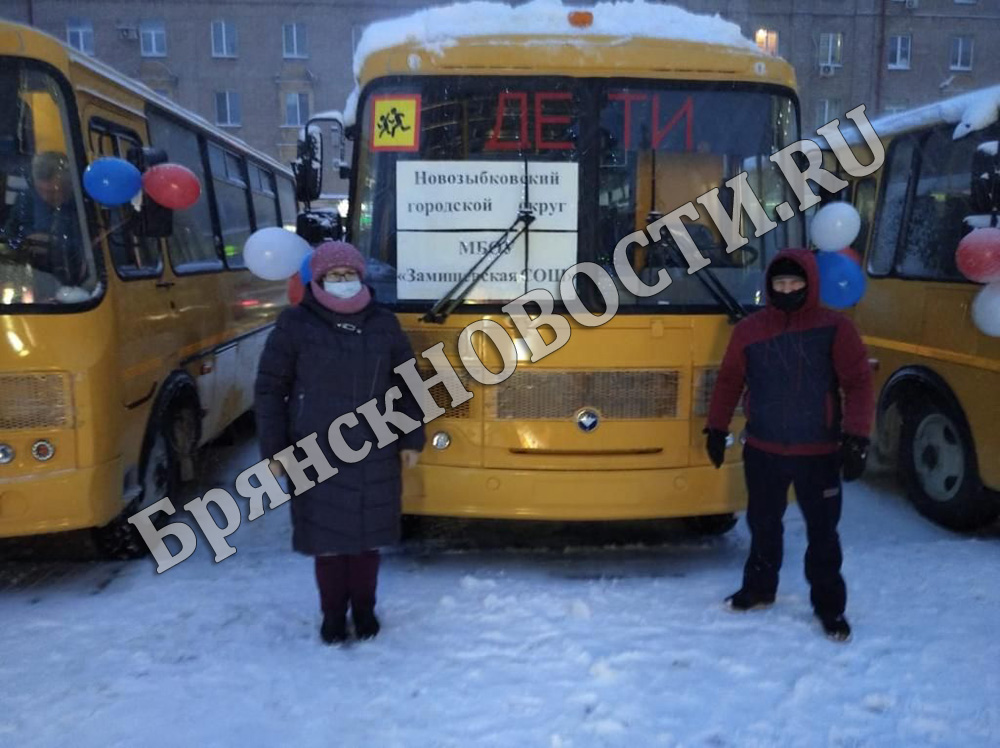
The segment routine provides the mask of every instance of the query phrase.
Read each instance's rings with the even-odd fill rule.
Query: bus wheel
[[[102,557],[112,559],[134,559],[146,555],[148,549],[135,527],[127,522],[130,516],[166,497],[174,497],[180,482],[179,457],[170,437],[175,419],[168,417],[151,425],[149,448],[144,460],[141,481],[142,494],[132,502],[109,524],[94,531],[96,547]]]
[[[689,517],[684,520],[686,526],[695,533],[703,535],[722,535],[734,528],[737,523],[737,519],[735,515],[731,513],[716,515],[708,515]]]
[[[976,467],[974,448],[966,427],[959,417],[931,400],[924,399],[915,403],[910,411],[904,414],[900,435],[899,469],[908,496],[919,512],[936,523],[954,530],[963,531],[983,526],[996,518],[998,508],[981,485]]]

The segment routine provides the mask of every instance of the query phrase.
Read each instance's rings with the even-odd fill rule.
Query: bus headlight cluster
[[[9,445],[0,443],[0,464],[9,464],[14,460],[15,454],[15,450]]]

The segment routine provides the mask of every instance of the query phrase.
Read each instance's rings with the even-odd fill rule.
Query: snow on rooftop
[[[533,0],[517,7],[504,3],[478,1],[424,9],[405,17],[373,23],[364,30],[355,53],[353,70],[356,82],[368,57],[382,50],[403,44],[415,43],[430,51],[439,53],[462,37],[560,35],[570,37],[566,43],[578,43],[582,40],[571,37],[606,36],[617,38],[636,37],[707,43],[737,48],[741,51],[763,54],[754,42],[743,36],[738,25],[725,20],[718,15],[699,15],[675,6],[638,0],[627,2],[600,2],[588,7],[563,4],[560,0]],[[570,25],[568,14],[575,10],[593,13],[593,23],[585,28]],[[358,95],[357,86],[349,98],[344,111],[347,124],[353,123]]]
[[[881,138],[910,130],[930,126],[945,124],[956,124],[952,137],[956,140],[972,132],[984,129],[997,121],[1000,116],[1000,84],[964,94],[907,111],[878,118],[872,122],[872,126]]]

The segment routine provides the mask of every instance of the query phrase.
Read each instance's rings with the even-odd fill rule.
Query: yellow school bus
[[[0,356],[0,538],[92,528],[101,550],[116,554],[137,550],[125,519],[138,508],[161,499],[193,475],[197,447],[216,436],[252,405],[253,376],[266,333],[285,301],[285,285],[259,281],[243,268],[242,243],[255,228],[295,224],[296,203],[291,171],[110,68],[29,27],[4,22],[0,26]],[[81,187],[84,168],[99,157],[120,157],[143,167],[164,159],[184,165],[197,175],[203,189],[196,205],[170,214],[143,198],[139,206],[109,208],[96,204]]]
[[[886,150],[884,167],[859,181],[841,174],[850,184],[843,197],[852,200],[862,217],[862,231],[855,248],[863,254],[868,280],[866,293],[853,312],[875,366],[875,383],[879,391],[875,445],[879,459],[896,468],[914,506],[928,518],[953,529],[970,530],[997,518],[1000,465],[1000,339],[980,332],[972,318],[972,303],[982,287],[965,279],[956,264],[956,250],[962,237],[975,228],[993,226],[1000,206],[1000,166],[996,153],[1000,136],[995,102],[992,123],[980,128],[962,123],[967,113],[998,98],[1000,86],[875,120],[872,124]]]
[[[803,245],[802,220],[790,220],[730,256],[716,227],[702,208],[686,228],[712,267],[693,275],[666,230],[659,241],[627,250],[632,270],[649,284],[665,269],[673,282],[648,298],[631,294],[618,279],[611,257],[622,238],[715,187],[732,206],[727,181],[743,171],[770,217],[792,194],[768,156],[798,139],[799,115],[792,67],[741,40],[735,25],[660,6],[644,6],[652,15],[626,34],[609,33],[608,4],[539,25],[514,8],[488,36],[465,32],[479,21],[462,21],[463,9],[429,9],[402,34],[406,21],[375,24],[366,31],[355,60],[358,87],[345,112],[346,134],[351,140],[349,238],[368,259],[368,280],[379,300],[397,311],[426,377],[434,372],[418,353],[441,342],[456,371],[463,372],[456,344],[460,331],[475,320],[494,320],[513,337],[520,361],[514,374],[495,387],[464,379],[473,398],[454,408],[443,384],[431,393],[447,413],[426,426],[429,441],[419,468],[404,487],[404,512],[417,515],[564,520],[689,518],[706,530],[726,531],[746,502],[738,448],[731,449],[721,471],[708,465],[702,432],[713,381],[735,318],[762,305],[761,283],[766,262],[782,247]],[[558,283],[563,270],[585,260],[603,266],[615,280],[621,304],[614,319],[595,329],[572,322],[569,343],[536,363],[502,306],[534,288],[552,292],[560,314]],[[458,280],[504,236],[501,258],[480,272],[468,293],[452,293]],[[474,336],[477,354],[493,372],[502,368],[499,352],[485,336]],[[603,311],[597,288],[579,284],[581,298],[595,314]],[[532,211],[530,226],[515,226],[520,210]]]

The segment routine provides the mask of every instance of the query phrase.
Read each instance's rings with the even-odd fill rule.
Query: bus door
[[[137,236],[137,224],[133,207],[127,206],[100,209],[100,231],[108,248],[108,281],[115,289],[119,357],[121,376],[120,399],[127,409],[138,409],[152,399],[162,379],[164,368],[164,352],[169,345],[170,329],[175,312],[171,296],[172,282],[164,277],[164,263],[160,240]],[[126,157],[130,148],[142,147],[142,141],[134,129],[109,113],[88,108],[87,134],[89,150],[97,157]],[[141,440],[142,433],[131,435]]]

